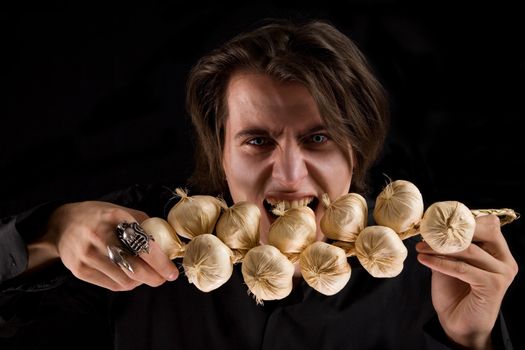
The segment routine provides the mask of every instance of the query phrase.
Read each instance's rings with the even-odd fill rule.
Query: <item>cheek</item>
[[[341,195],[345,194],[349,191],[352,179],[354,159],[352,149],[349,149],[350,155],[350,159],[347,158],[342,152],[338,152],[337,159],[333,160],[335,161],[334,168],[338,170],[332,172],[333,176],[334,184],[338,184],[338,188],[333,188]]]
[[[315,172],[318,174],[318,179],[323,190],[327,192],[331,198],[336,198],[341,195],[348,193],[350,187],[352,176],[352,170],[347,160],[341,152],[334,152],[330,154],[325,154],[322,158],[317,160],[317,168]]]
[[[264,182],[262,178],[261,164],[255,161],[254,158],[234,152],[230,152],[225,155],[223,163],[224,169],[226,175],[230,193],[234,202],[242,201],[246,200],[250,201],[254,201],[260,191],[260,188]]]
[[[336,175],[334,181],[336,178],[338,182],[337,182],[340,186],[339,192],[342,194],[346,194],[349,191],[353,172],[351,168],[351,166],[348,162],[346,158],[343,158],[339,163],[339,168],[337,172],[334,172],[334,175],[338,173],[340,175]]]

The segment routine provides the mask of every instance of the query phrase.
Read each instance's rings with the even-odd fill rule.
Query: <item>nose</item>
[[[302,180],[308,175],[308,171],[304,156],[299,145],[295,143],[289,143],[280,147],[276,148],[274,158],[272,177],[282,185],[296,190],[301,184]]]

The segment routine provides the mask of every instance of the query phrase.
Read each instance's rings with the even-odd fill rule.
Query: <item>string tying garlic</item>
[[[378,197],[373,213],[376,221],[384,224],[366,227],[367,212],[366,201],[360,195],[349,193],[331,202],[328,195],[323,195],[322,203],[325,207],[325,214],[321,220],[322,230],[333,243],[316,242],[316,221],[314,212],[307,206],[285,209],[285,203],[281,202],[273,211],[278,217],[271,226],[268,237],[269,245],[259,246],[259,223],[261,213],[256,205],[245,202],[239,202],[229,208],[223,201],[211,196],[188,196],[186,191],[176,189],[181,200],[168,213],[168,221],[158,218],[147,219],[142,224],[147,233],[151,235],[170,259],[183,257],[183,266],[189,281],[202,291],[208,292],[222,286],[231,276],[234,262],[242,262],[241,270],[246,284],[258,303],[268,300],[282,299],[291,293],[295,262],[299,259],[302,277],[312,288],[325,295],[337,294],[347,283],[352,272],[346,257],[356,255],[363,267],[375,278],[396,277],[402,270],[408,251],[401,240],[420,233],[435,251],[446,254],[463,250],[470,244],[475,227],[475,217],[490,214],[499,215],[502,226],[520,217],[511,209],[491,209],[469,210],[464,204],[454,201],[436,202],[423,212],[422,196],[417,187],[408,181],[398,180],[388,185]],[[178,236],[191,239],[186,246]]]

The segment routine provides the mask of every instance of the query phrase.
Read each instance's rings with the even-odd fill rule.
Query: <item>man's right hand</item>
[[[126,256],[126,260],[130,263],[133,272],[121,268],[110,260],[108,256],[107,246],[122,246],[115,233],[117,225],[123,222],[141,222],[149,217],[143,212],[105,202],[88,201],[62,205],[54,211],[49,220],[46,233],[37,241],[28,245],[29,256],[28,271],[54,258],[60,258],[65,266],[78,278],[93,284],[115,291],[130,290],[142,284],[146,284],[154,287],[162,284],[166,281],[175,280],[178,276],[178,270],[174,263],[163,253],[157,243],[150,239],[149,246],[149,253],[141,253],[137,256]]]

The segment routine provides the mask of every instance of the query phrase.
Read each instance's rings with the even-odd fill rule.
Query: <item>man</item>
[[[51,215],[38,225],[43,234],[28,242],[26,255],[23,231],[12,221],[7,221],[1,232],[13,242],[10,246],[23,264],[6,271],[2,278],[8,286],[14,276],[23,281],[32,280],[46,264],[58,259],[76,278],[101,287],[98,292],[105,295],[105,289],[130,292],[108,294],[108,299],[96,308],[108,311],[114,346],[118,348],[264,348],[333,348],[344,347],[367,348],[437,348],[448,346],[485,349],[502,345],[502,336],[495,326],[504,294],[517,272],[517,266],[500,231],[498,219],[492,215],[478,219],[473,243],[466,251],[446,256],[435,254],[426,243],[406,242],[411,252],[402,275],[393,279],[373,279],[353,261],[354,271],[349,284],[338,295],[327,297],[315,292],[302,281],[288,298],[259,307],[247,296],[238,265],[230,281],[211,293],[201,293],[179,276],[177,266],[163,254],[156,242],[150,241],[133,255],[125,257],[128,268],[122,268],[108,258],[108,247],[123,244],[127,238],[115,234],[115,228],[124,222],[141,222],[149,216],[161,216],[165,193],[151,188],[135,188],[97,201],[66,204],[53,209]],[[318,223],[324,212],[319,200],[324,192],[334,199],[349,191],[364,192],[367,171],[379,153],[385,136],[388,116],[384,93],[357,47],[345,36],[328,23],[314,21],[303,24],[275,21],[233,39],[200,60],[192,70],[188,83],[187,105],[199,139],[198,167],[191,181],[194,191],[209,194],[222,194],[234,202],[245,200],[255,203],[261,211],[261,244],[267,243],[268,228],[275,219],[269,211],[274,203],[285,200],[290,206],[309,205],[315,212],[318,225],[317,240],[325,239]]]

